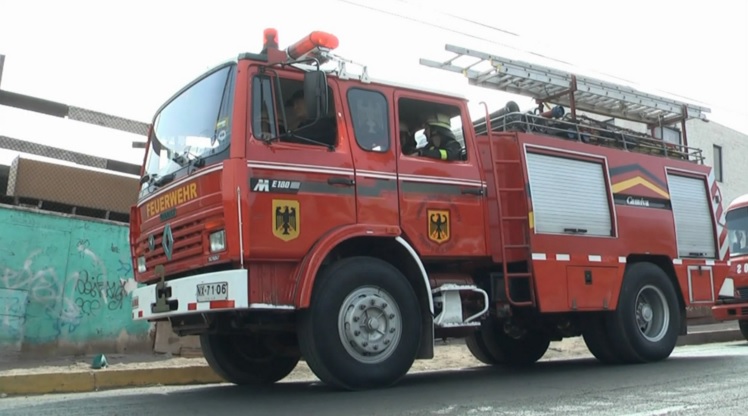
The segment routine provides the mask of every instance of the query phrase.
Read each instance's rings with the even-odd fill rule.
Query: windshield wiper
[[[152,182],[158,175],[154,173],[152,174],[147,174],[141,178],[140,183],[140,185],[142,185],[146,183],[150,186]]]
[[[206,155],[200,155],[202,156],[198,156],[191,162],[191,166],[196,168],[200,168],[205,166],[205,161]]]
[[[151,183],[157,187],[161,187],[170,182],[174,180],[175,176],[176,176],[175,173],[169,173],[171,174],[156,177]]]
[[[171,173],[167,175],[161,176],[156,173],[147,174],[141,178],[140,183],[141,185],[147,183],[149,190],[152,186],[161,187],[170,182],[174,180],[175,176],[175,173]]]

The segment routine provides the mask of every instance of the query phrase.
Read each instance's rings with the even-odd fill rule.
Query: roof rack
[[[689,104],[675,100],[641,92],[630,87],[572,74],[567,72],[538,65],[505,58],[465,48],[447,44],[445,49],[456,55],[446,61],[441,62],[425,59],[419,59],[422,65],[464,74],[468,79],[470,84],[531,97],[542,103],[570,106],[572,119],[576,119],[576,111],[579,110],[610,117],[644,123],[650,128],[668,125],[694,118],[705,119],[710,108]],[[463,57],[473,58],[474,63],[464,66],[455,65],[455,61]],[[482,71],[473,68],[488,62],[489,69]]]

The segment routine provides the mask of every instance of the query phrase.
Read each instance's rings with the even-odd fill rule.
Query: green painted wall
[[[49,353],[72,350],[79,352],[102,352],[114,349],[121,351],[134,346],[144,347],[148,342],[149,323],[131,321],[130,292],[138,286],[133,279],[129,253],[127,225],[5,207],[0,207],[0,350],[29,351],[40,350]]]

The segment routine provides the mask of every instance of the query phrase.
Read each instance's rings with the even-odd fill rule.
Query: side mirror
[[[328,111],[328,87],[326,74],[322,71],[318,70],[314,70],[304,73],[304,94],[305,104],[309,117],[313,116],[315,120]]]

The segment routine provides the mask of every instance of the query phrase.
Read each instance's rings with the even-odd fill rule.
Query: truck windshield
[[[233,101],[233,84],[234,64],[221,68],[200,79],[182,92],[161,109],[155,118],[146,157],[144,176],[148,179],[143,182],[140,193],[142,197],[158,189],[159,185],[164,185],[168,176],[171,181],[176,177],[189,174],[194,168],[219,161],[227,158],[230,141],[231,113]]]
[[[728,240],[730,244],[730,257],[742,256],[748,254],[748,207],[741,207],[727,212],[726,217],[726,225],[728,228]]]

